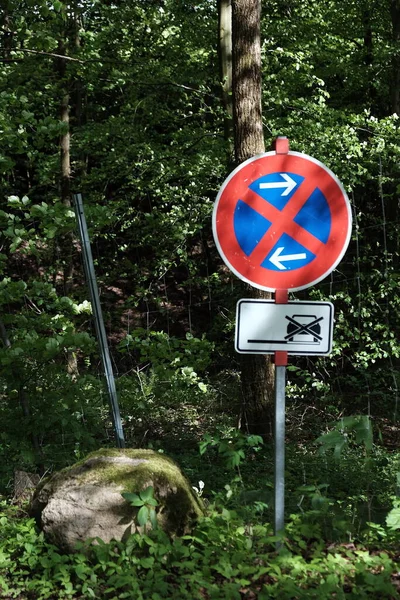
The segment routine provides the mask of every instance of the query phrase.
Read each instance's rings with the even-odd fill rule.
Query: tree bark
[[[364,5],[362,12],[362,20],[364,32],[363,42],[364,58],[363,57],[367,77],[366,86],[366,93],[367,99],[371,106],[376,106],[376,90],[374,82],[372,67],[374,60],[374,47],[372,23],[372,12],[368,5]]]
[[[60,108],[60,115],[61,121],[64,127],[64,130],[60,138],[60,151],[61,173],[61,198],[62,202],[65,206],[70,207],[71,203],[70,180],[71,176],[70,147],[70,135],[69,124],[70,120],[69,115],[69,93],[65,92],[63,95]]]
[[[400,39],[400,0],[391,0],[391,7],[392,35],[393,43],[396,50],[393,54],[392,59],[392,76],[390,80],[391,94],[391,107],[392,113],[395,113],[400,116],[400,51],[398,51]]]
[[[219,0],[218,7],[219,23],[218,27],[219,35],[219,45],[218,43],[219,54],[220,76],[222,88],[222,100],[225,111],[224,126],[224,135],[226,140],[230,140],[232,136],[232,117],[233,113],[232,100],[232,7],[231,0]]]
[[[59,81],[61,86],[60,119],[63,127],[60,139],[60,199],[64,206],[71,207],[71,171],[70,148],[70,104],[69,83],[66,70],[67,68],[66,61],[63,57],[66,53],[66,40],[60,38],[57,51],[59,56],[57,60],[57,68]],[[62,255],[63,271],[63,278],[64,294],[68,295],[71,284],[73,273],[72,253],[73,243],[73,235],[71,233],[64,236],[60,243],[60,254]]]
[[[232,0],[232,53],[233,71],[232,75],[235,158],[238,164],[257,154],[265,152],[262,120],[261,97],[261,56],[260,33],[261,0]]]
[[[67,62],[64,57],[67,53],[66,49],[67,43],[67,32],[63,31],[59,40],[58,49],[57,69],[61,88],[60,117],[63,128],[60,138],[60,196],[62,204],[69,208],[72,206],[71,187],[70,128],[70,94],[69,89],[71,85],[67,73]],[[71,288],[73,276],[73,258],[74,236],[73,232],[69,232],[61,237],[59,248],[63,267],[63,281],[64,293],[67,297]],[[67,353],[67,370],[71,378],[75,379],[79,374],[76,353],[69,351]],[[76,21],[74,16],[74,29],[73,44],[76,45],[77,41],[77,33],[75,29]],[[66,22],[68,21],[66,13]]]
[[[261,89],[261,51],[260,34],[261,0],[232,0],[232,60],[233,64],[232,79],[233,112],[235,159],[237,164],[265,151],[262,117]],[[267,436],[272,435],[272,428],[274,405],[274,369],[270,356],[249,355],[241,355],[241,376],[242,410],[241,426],[249,432]],[[247,294],[254,298],[271,298],[270,294],[254,288],[247,288]]]
[[[1,319],[0,322],[0,335],[2,342],[6,349],[11,347],[11,343],[8,336],[6,329]]]

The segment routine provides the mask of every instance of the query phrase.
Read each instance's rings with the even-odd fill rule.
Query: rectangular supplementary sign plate
[[[284,351],[294,355],[329,355],[332,347],[334,306],[329,302],[291,301],[285,304],[277,304],[272,300],[242,299],[237,302],[235,342],[235,350],[240,353],[251,354],[271,354],[277,351]]]

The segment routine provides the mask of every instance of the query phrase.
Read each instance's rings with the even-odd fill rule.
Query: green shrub
[[[90,597],[106,599],[159,600],[166,598],[178,600],[228,600],[252,598],[290,600],[297,598],[327,600],[334,597],[351,599],[370,598],[378,600],[395,598],[397,593],[394,585],[398,566],[395,559],[399,538],[398,532],[384,528],[386,551],[382,550],[382,534],[375,532],[370,552],[367,545],[342,545],[328,544],[322,539],[318,524],[310,525],[305,515],[293,515],[289,521],[283,548],[279,553],[275,548],[276,541],[269,525],[245,522],[237,512],[215,505],[190,535],[171,539],[161,530],[155,530],[143,535],[135,534],[124,543],[118,542],[106,544],[99,540],[92,546],[83,545],[74,555],[62,555],[55,547],[46,543],[42,534],[38,533],[33,520],[21,516],[16,509],[2,503],[0,515],[0,598],[26,598],[38,600]]]

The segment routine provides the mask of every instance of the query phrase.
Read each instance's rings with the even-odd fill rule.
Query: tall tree
[[[398,49],[400,38],[400,0],[391,0],[391,9],[392,31],[393,43],[395,48],[393,53],[392,62],[391,93],[391,107],[393,113],[400,114],[400,55]]]
[[[73,51],[79,47],[79,27],[77,3],[70,7],[67,2],[63,0],[61,13],[62,19],[62,25],[58,41],[56,65],[61,90],[60,113],[60,119],[62,126],[60,138],[60,195],[61,203],[68,209],[72,207],[71,186],[71,148],[70,115],[71,88],[73,84],[67,71],[68,48]],[[72,283],[73,271],[73,252],[75,235],[72,231],[67,231],[60,239],[58,247],[63,263],[63,284],[65,296],[69,294]],[[75,352],[67,351],[67,371],[75,379],[79,374],[76,356]]]
[[[231,139],[232,115],[233,111],[232,106],[232,0],[219,0],[218,7],[218,16],[219,20],[218,24],[219,38],[219,42],[218,46],[219,52],[220,76],[222,84],[222,98],[225,111],[224,127],[225,139]]]
[[[233,65],[232,82],[235,161],[239,164],[253,156],[265,151],[262,117],[261,94],[261,53],[260,34],[261,0],[232,0],[232,61]],[[271,431],[273,407],[274,370],[270,356],[243,355],[241,367],[242,404],[243,425],[251,432],[268,435]],[[269,298],[270,294],[252,288],[251,295],[256,298]]]

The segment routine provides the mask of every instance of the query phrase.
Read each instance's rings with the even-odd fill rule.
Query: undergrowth
[[[287,516],[284,536],[278,538],[273,531],[273,470],[272,449],[257,436],[248,436],[233,430],[222,436],[205,436],[200,446],[200,454],[183,453],[179,461],[207,505],[207,512],[188,536],[169,538],[160,528],[133,535],[123,542],[105,543],[98,538],[94,544],[81,545],[74,554],[65,554],[47,542],[34,521],[23,510],[4,501],[0,503],[0,599],[45,600],[98,598],[103,600],[160,600],[166,598],[174,600],[281,600],[400,599],[400,541],[399,456],[371,443],[364,421],[354,418],[346,429],[342,422],[313,446],[287,446],[286,481]],[[157,504],[149,489],[129,497],[148,511]],[[354,427],[362,424],[362,436]]]
[[[107,544],[98,539],[95,545],[81,546],[76,554],[63,554],[54,546],[47,543],[31,519],[3,501],[0,514],[0,598],[27,600],[101,598],[105,600],[127,599],[144,600],[159,600],[165,598],[180,600],[255,599],[264,600],[276,598],[283,600],[317,598],[321,600],[334,598],[357,599],[395,599],[400,597],[400,560],[399,556],[400,530],[395,527],[370,525],[358,543],[329,543],[323,538],[320,526],[308,512],[291,515],[280,550],[270,526],[256,518],[252,522],[246,521],[240,511],[225,509],[221,497],[210,508],[207,516],[200,521],[190,535],[172,539],[158,529],[145,535],[135,534],[126,541]]]

